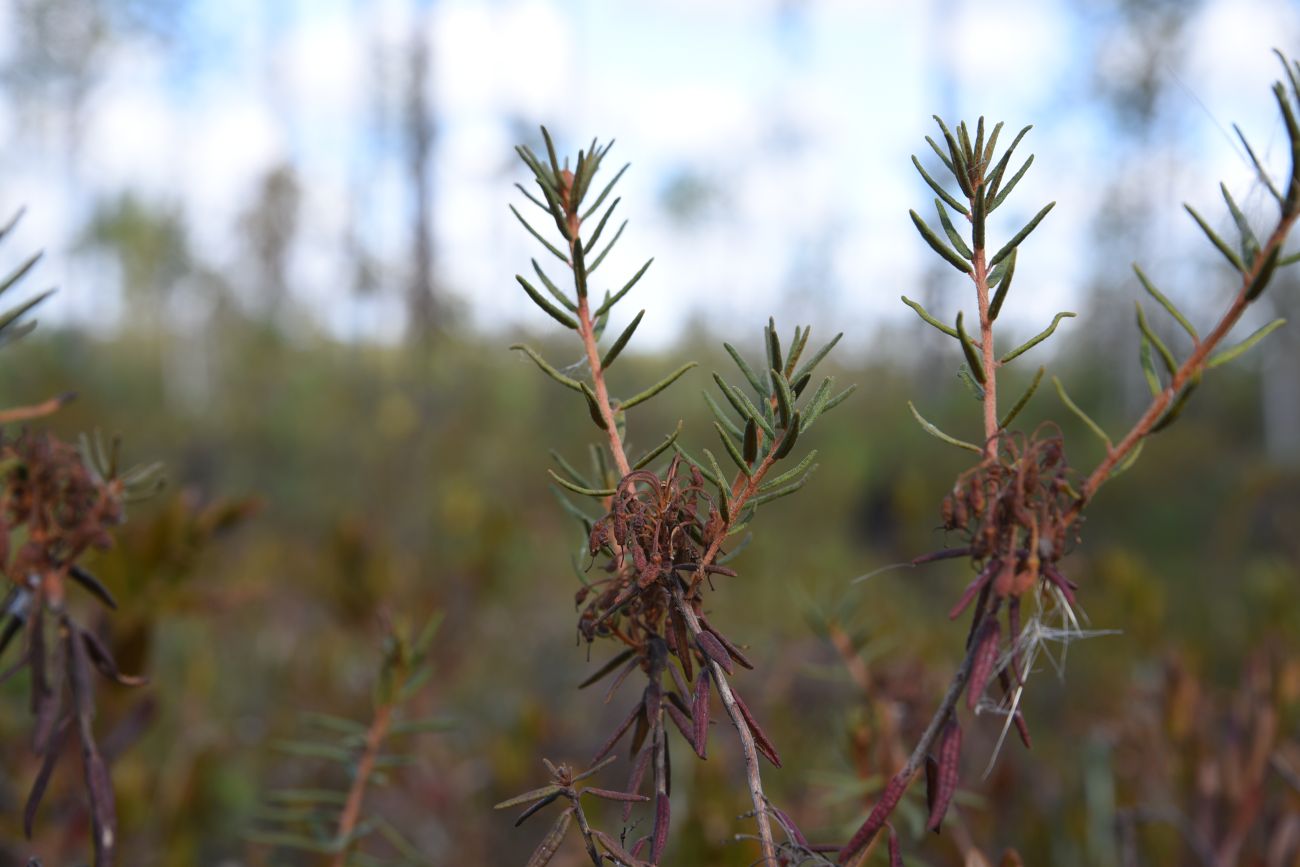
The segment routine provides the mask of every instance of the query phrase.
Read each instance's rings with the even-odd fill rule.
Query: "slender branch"
[[[572,811],[577,820],[580,832],[588,856],[596,867],[602,867],[603,859],[595,844],[592,830],[581,806],[579,793],[570,786],[566,788],[564,793],[572,805]],[[622,863],[618,859],[614,858],[616,863]]]
[[[47,416],[57,411],[76,396],[71,393],[66,393],[49,399],[38,404],[20,407],[15,407],[0,411],[0,425],[39,418]]]
[[[330,861],[330,867],[345,867],[351,848],[348,842],[360,818],[365,791],[390,725],[393,708],[393,704],[383,704],[378,707],[367,732],[363,751],[357,764],[355,776],[347,795],[343,809],[340,814],[335,836],[339,848]]]
[[[594,325],[587,297],[583,296],[578,299],[578,311],[579,331],[593,379],[593,391],[596,397],[596,404],[608,435],[610,451],[621,477],[628,475],[631,469],[615,420],[609,397],[594,331]],[[581,243],[575,232],[573,245]]]
[[[1086,479],[1077,499],[1066,516],[1067,522],[1073,523],[1100,488],[1111,476],[1115,469],[1154,428],[1179,392],[1203,373],[1210,355],[1237,323],[1251,303],[1248,293],[1275,251],[1282,245],[1300,214],[1294,214],[1281,219],[1250,268],[1243,273],[1241,285],[1233,301],[1212,331],[1195,345],[1192,352],[1174,373],[1167,387],[1154,397],[1145,411],[1124,437],[1114,446]]]
[[[736,731],[745,761],[747,783],[754,809],[764,864],[776,864],[776,852],[770,825],[766,797],[763,790],[757,748],[752,734],[727,680],[725,673],[718,662],[708,659],[708,665],[720,698]],[[686,603],[680,589],[674,587],[673,598],[675,609],[684,622],[693,639],[697,639],[703,630],[692,607]]]
[[[959,699],[969,677],[971,668],[979,647],[978,642],[972,642],[965,657],[954,676],[940,704],[903,768],[896,776],[909,778],[921,769],[930,750],[941,734]]]
[[[974,249],[974,269],[971,277],[975,285],[978,300],[983,376],[983,393],[984,453],[986,461],[996,459],[998,449],[997,436],[1000,426],[997,408],[997,369],[999,365],[994,350],[993,323],[989,312],[990,304],[985,246],[979,246]],[[972,197],[972,207],[976,206]]]
[[[578,295],[577,310],[580,335],[592,377],[596,404],[609,439],[609,447],[621,478],[629,474],[631,469],[618,429],[611,404],[595,333],[595,326],[587,293],[579,291]],[[569,203],[570,192],[566,189],[562,195],[566,207],[569,242],[569,261],[575,270],[575,284],[581,285],[576,268],[585,267],[580,248],[583,242],[580,236],[581,221],[576,202]]]

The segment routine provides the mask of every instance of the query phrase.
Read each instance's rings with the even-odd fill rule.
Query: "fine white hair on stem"
[[[1069,645],[1077,640],[1120,634],[1120,630],[1084,630],[1080,624],[1081,611],[1078,615],[1058,586],[1040,583],[1034,594],[1035,611],[1024,624],[1012,647],[1003,652],[996,662],[995,673],[1006,670],[1015,658],[1022,674],[1011,692],[998,701],[983,697],[977,707],[976,714],[989,713],[1006,717],[983,775],[985,779],[991,773],[1022,700],[1025,687],[1041,655],[1056,673],[1059,679],[1064,680],[1064,666]],[[1060,645],[1059,660],[1052,650],[1052,645]],[[1059,625],[1050,625],[1050,619],[1056,619]]]

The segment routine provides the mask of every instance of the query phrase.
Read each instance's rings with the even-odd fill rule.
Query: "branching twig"
[[[1196,343],[1191,354],[1175,371],[1168,385],[1156,395],[1138,420],[1089,475],[1083,485],[1078,498],[1068,515],[1069,520],[1077,519],[1099,489],[1111,476],[1117,467],[1158,424],[1177,395],[1204,372],[1210,356],[1240,319],[1251,303],[1250,293],[1264,269],[1275,263],[1280,248],[1292,229],[1300,213],[1295,213],[1281,218],[1251,267],[1243,273],[1241,285],[1231,304],[1210,333]]]
[[[330,862],[331,867],[344,867],[351,850],[349,841],[359,821],[366,788],[390,726],[394,705],[387,702],[377,708],[366,734],[363,751],[357,763],[355,776],[340,814],[335,837],[339,847]]]

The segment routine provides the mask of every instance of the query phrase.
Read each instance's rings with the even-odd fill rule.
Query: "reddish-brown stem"
[[[354,831],[360,818],[366,788],[391,723],[393,704],[383,704],[377,708],[366,734],[363,751],[357,763],[355,776],[346,798],[336,829],[335,839],[339,848],[329,862],[330,867],[344,867],[351,850],[348,840]]]
[[[710,669],[720,697],[736,729],[744,757],[749,791],[754,808],[764,863],[776,864],[776,852],[767,812],[759,767],[759,755],[752,735],[726,679],[725,673],[717,662],[710,661]],[[584,295],[578,298],[578,328],[592,376],[596,406],[607,432],[610,452],[622,478],[627,476],[631,469],[615,420],[603,374],[588,298]],[[716,536],[701,559],[695,581],[704,579],[704,567],[713,563],[736,515],[748,499],[756,493],[764,475],[774,462],[770,453],[748,479],[739,473],[733,484],[730,513],[733,517]],[[702,630],[698,618],[676,588],[674,594],[675,606],[693,638],[698,638]],[[576,245],[581,243],[579,235],[580,222],[571,212],[568,222],[570,233],[570,261],[576,261]]]
[[[615,420],[609,397],[594,330],[594,322],[591,315],[588,299],[585,295],[578,299],[578,313],[579,331],[593,379],[593,391],[596,397],[596,404],[604,425],[609,441],[610,452],[616,464],[621,478],[629,474],[631,470]],[[571,246],[581,242],[575,233]]]
[[[1299,215],[1293,214],[1282,218],[1255,259],[1253,265],[1243,274],[1241,284],[1230,306],[1209,334],[1197,342],[1188,358],[1178,367],[1166,388],[1156,395],[1138,420],[1119,442],[1106,455],[1084,482],[1078,498],[1065,515],[1067,522],[1073,522],[1100,488],[1111,476],[1115,469],[1153,429],[1182,388],[1202,374],[1210,355],[1238,322],[1252,301],[1246,296],[1273,252],[1284,243]]]
[[[989,313],[990,303],[985,249],[981,246],[974,249],[973,271],[972,278],[976,288],[979,314],[981,356],[983,372],[983,397],[984,453],[986,460],[996,459],[998,448],[996,437],[1000,427],[997,409],[997,390],[996,373],[998,365],[994,352],[993,323]]]
[[[40,418],[53,414],[72,399],[72,395],[68,394],[51,398],[38,404],[21,407],[15,407],[0,411],[0,425]]]

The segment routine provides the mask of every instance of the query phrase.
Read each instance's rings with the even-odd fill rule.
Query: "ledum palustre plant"
[[[78,743],[96,867],[111,867],[118,849],[116,808],[108,766],[96,739],[93,670],[119,686],[140,686],[145,680],[121,672],[104,638],[85,621],[84,603],[114,610],[117,603],[108,588],[80,562],[89,551],[109,548],[130,499],[154,492],[161,481],[157,465],[120,469],[119,442],[83,437],[79,447],[48,433],[25,429],[14,433],[9,426],[40,420],[53,414],[72,397],[66,394],[32,405],[0,409],[0,567],[5,589],[0,597],[0,684],[25,671],[29,678],[29,710],[33,719],[30,749],[40,763],[23,810],[24,831],[30,839],[39,807],[69,742]],[[53,292],[49,289],[0,313],[0,347],[26,335],[36,326],[35,320],[23,318]],[[36,265],[42,255],[36,252],[0,281],[0,295],[15,287]],[[21,211],[0,230],[2,242],[21,218]]]
[[[1249,350],[1282,323],[1276,320],[1229,347],[1228,337],[1280,268],[1300,260],[1281,249],[1300,211],[1300,66],[1284,61],[1288,83],[1273,87],[1291,147],[1292,166],[1284,186],[1276,185],[1242,135],[1241,140],[1262,184],[1275,198],[1280,214],[1266,233],[1256,234],[1225,186],[1221,190],[1238,239],[1231,245],[1192,207],[1188,212],[1239,276],[1230,301],[1205,335],[1135,266],[1139,284],[1169,320],[1154,323],[1137,303],[1138,360],[1151,392],[1149,404],[1123,436],[1113,439],[1053,380],[1062,402],[1102,442],[1102,456],[1086,474],[1070,467],[1060,427],[1049,422],[1027,432],[1012,427],[1046,375],[1041,366],[1016,400],[999,402],[999,375],[1054,334],[1069,312],[1058,313],[1041,332],[1011,349],[1001,349],[996,321],[1010,298],[1020,247],[1053,208],[1050,203],[1006,239],[992,243],[989,222],[1032,165],[1032,155],[1012,171],[1014,152],[1030,128],[1026,127],[999,153],[1001,126],[939,124],[942,142],[926,138],[950,179],[940,182],[914,157],[914,164],[934,194],[939,231],[913,210],[911,219],[927,244],[971,283],[976,315],[954,312],[950,325],[905,296],[904,303],[955,343],[961,377],[979,404],[980,437],[966,441],[939,430],[913,404],[910,411],[926,432],[976,457],[941,503],[942,524],[962,542],[913,559],[911,566],[946,559],[967,559],[975,576],[948,614],[953,619],[972,611],[963,659],[919,740],[844,846],[813,846],[763,794],[758,756],[780,763],[774,748],[727,678],[748,662],[740,648],[712,628],[700,603],[713,575],[734,575],[724,566],[727,540],[749,522],[756,505],[802,486],[813,455],[772,479],[771,471],[818,416],[845,397],[826,381],[800,406],[812,369],[835,341],[799,365],[808,331],[799,329],[786,355],[772,325],[765,331],[766,371],[756,370],[727,345],[755,398],[715,376],[724,401],[709,400],[726,456],[738,466],[730,482],[709,450],[700,462],[680,449],[676,432],[635,460],[626,453],[625,412],[673,383],[690,365],[625,401],[611,398],[606,373],[640,322],[640,313],[605,350],[599,343],[612,307],[637,283],[649,264],[596,306],[588,296],[590,277],[609,249],[592,255],[618,201],[614,201],[584,238],[585,223],[608,197],[612,181],[589,207],[583,203],[607,147],[581,152],[573,169],[560,165],[547,135],[547,163],[521,148],[541,195],[520,191],[556,225],[561,241],[554,244],[517,212],[520,221],[568,270],[576,294],[563,292],[534,260],[539,289],[525,276],[517,279],[534,302],[580,340],[586,361],[583,377],[570,377],[527,346],[517,346],[582,404],[607,441],[594,451],[592,476],[584,475],[557,453],[556,485],[597,502],[600,514],[589,514],[565,499],[565,507],[583,522],[596,577],[579,591],[580,633],[590,641],[610,639],[624,648],[582,685],[613,676],[610,695],[638,668],[647,684],[622,723],[581,772],[552,765],[552,783],[497,806],[525,806],[519,821],[558,801],[561,814],[528,863],[547,864],[570,829],[577,826],[593,864],[659,864],[669,826],[667,717],[702,758],[711,696],[715,691],[735,727],[744,757],[763,864],[862,864],[881,829],[889,829],[889,861],[902,864],[901,845],[889,821],[903,796],[924,769],[930,829],[938,831],[960,780],[962,733],[957,707],[964,694],[969,711],[993,711],[1028,744],[1030,727],[1019,710],[1025,684],[1045,640],[1079,634],[1075,583],[1067,577],[1062,561],[1077,542],[1085,511],[1103,484],[1133,465],[1147,439],[1175,422],[1206,374]],[[581,805],[583,794],[628,802],[653,800],[651,833],[631,841],[591,827]],[[611,750],[632,732],[633,776],[622,790],[577,786],[604,768]],[[1185,330],[1193,348],[1180,360],[1158,334],[1168,324]],[[671,450],[675,453],[665,469],[647,470]],[[774,840],[773,824],[787,839]]]
[[[609,373],[645,314],[640,310],[612,341],[602,339],[616,308],[651,266],[648,260],[618,291],[593,292],[597,272],[627,223],[608,233],[619,198],[604,206],[626,166],[595,192],[594,180],[611,146],[596,143],[562,165],[545,128],[546,162],[524,146],[517,149],[536,182],[536,194],[519,184],[520,191],[541,214],[535,222],[554,224],[553,241],[512,206],[519,221],[559,263],[559,280],[533,259],[533,277],[516,277],[534,303],[573,335],[585,362],[573,377],[555,367],[530,346],[516,346],[556,383],[572,392],[574,410],[587,414],[600,433],[587,474],[557,451],[551,475],[566,509],[583,525],[585,569],[580,571],[578,632],[588,642],[611,646],[614,654],[581,684],[583,688],[608,679],[607,702],[634,673],[641,684],[621,723],[596,749],[585,770],[549,764],[551,783],[500,804],[498,808],[524,807],[520,822],[551,803],[559,803],[559,816],[529,861],[537,866],[549,862],[571,828],[576,828],[593,864],[660,864],[670,828],[669,730],[676,729],[686,746],[705,759],[713,697],[721,703],[739,740],[761,848],[768,863],[776,860],[770,807],[763,790],[759,757],[779,767],[779,753],[730,679],[752,665],[739,645],[710,622],[704,602],[716,579],[737,577],[724,563],[743,546],[743,533],[763,504],[798,491],[814,469],[815,451],[798,458],[797,449],[820,416],[844,400],[853,388],[836,392],[831,376],[814,385],[814,370],[840,338],[808,352],[810,328],[797,328],[784,346],[773,321],[764,332],[761,363],[756,367],[731,345],[724,346],[742,374],[740,387],[714,374],[721,402],[706,394],[723,455],[720,461],[709,448],[692,457],[678,442],[679,429],[658,440],[628,426],[628,411],[654,397],[695,366],[688,362],[656,383],[619,399]],[[624,822],[637,802],[648,801],[652,818],[648,833],[629,837],[592,827],[583,808],[583,794],[625,803]],[[577,786],[605,768],[623,739],[630,739],[632,774],[621,789]],[[632,451],[630,442],[658,443]],[[567,497],[583,497],[586,509]]]
[[[1150,390],[1150,402],[1125,434],[1115,439],[1070,398],[1062,382],[1053,378],[1060,400],[1100,441],[1103,455],[1085,475],[1069,468],[1060,429],[1049,422],[1028,433],[1011,428],[1044,376],[1041,366],[1025,391],[1005,409],[998,396],[999,373],[1052,335],[1060,321],[1075,314],[1059,313],[1043,331],[1012,349],[999,351],[997,321],[1009,298],[1020,246],[1054,207],[1049,203],[1007,240],[991,244],[990,216],[1005,202],[1032,163],[1032,155],[1011,173],[1012,153],[1030,128],[1022,129],[1003,153],[996,151],[1002,123],[987,132],[982,117],[973,130],[963,122],[953,131],[936,117],[943,142],[926,139],[951,179],[941,184],[913,157],[915,166],[934,194],[940,232],[913,210],[910,218],[928,245],[971,282],[977,312],[968,329],[960,311],[949,326],[911,299],[903,299],[923,320],[955,341],[961,362],[959,373],[979,401],[983,435],[974,443],[948,435],[924,419],[914,405],[911,410],[926,432],[978,456],[975,465],[958,477],[941,510],[944,529],[959,535],[962,544],[915,558],[913,565],[948,558],[967,559],[975,575],[948,615],[955,618],[972,609],[964,657],[922,737],[903,766],[883,788],[867,818],[839,853],[840,864],[858,863],[915,778],[925,769],[930,829],[938,830],[958,783],[962,736],[957,707],[964,692],[968,709],[993,710],[1029,744],[1028,726],[1019,709],[1028,674],[1051,628],[1044,625],[1051,618],[1078,634],[1076,586],[1066,575],[1061,562],[1078,541],[1082,517],[1102,485],[1133,465],[1147,440],[1175,422],[1205,375],[1249,350],[1284,322],[1275,319],[1230,347],[1224,344],[1245,313],[1269,286],[1278,268],[1300,261],[1300,254],[1285,254],[1282,247],[1300,213],[1300,66],[1280,55],[1288,80],[1272,87],[1290,144],[1291,170],[1281,187],[1274,182],[1239,129],[1238,135],[1258,178],[1279,207],[1275,222],[1258,235],[1226,187],[1219,187],[1237,238],[1231,244],[1191,205],[1185,209],[1238,276],[1229,301],[1204,335],[1139,266],[1133,266],[1139,284],[1167,319],[1149,319],[1141,301],[1136,303],[1137,359]],[[1158,333],[1165,325],[1186,331],[1192,351],[1178,358]],[[1002,693],[997,700],[985,695],[991,688]]]
[[[286,786],[271,789],[255,818],[255,826],[244,835],[249,841],[279,852],[294,852],[324,867],[422,867],[431,863],[399,828],[366,805],[370,788],[392,783],[395,772],[416,762],[412,737],[451,729],[453,722],[442,716],[418,717],[410,709],[433,674],[431,648],[442,619],[439,613],[416,632],[384,615],[381,651],[368,719],[362,720],[316,711],[302,713],[303,730],[295,738],[277,741],[273,746],[298,761],[323,764],[330,779],[327,784]]]

